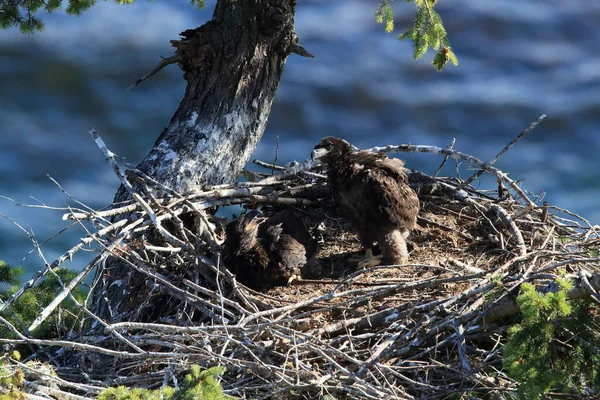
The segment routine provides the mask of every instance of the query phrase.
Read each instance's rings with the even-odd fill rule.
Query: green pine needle
[[[426,52],[429,46],[428,45],[427,39],[424,35],[420,34],[417,39],[417,40],[414,41],[414,48],[413,57],[414,59],[418,59],[422,57]]]
[[[218,382],[216,378],[227,370],[221,366],[213,367],[203,370],[197,365],[193,365],[179,388],[166,387],[154,390],[135,388],[132,389],[122,386],[106,389],[99,394],[98,400],[169,400],[173,399],[184,400],[228,400],[232,398],[225,395],[221,386]]]
[[[543,395],[551,390],[573,394],[573,390],[600,390],[600,357],[596,350],[600,344],[600,336],[596,331],[600,321],[597,312],[590,312],[593,308],[588,303],[569,301],[568,294],[573,287],[572,282],[564,279],[557,279],[559,291],[541,294],[531,283],[523,283],[517,300],[522,316],[521,322],[508,329],[508,340],[505,346],[503,364],[509,376],[520,383],[518,391],[519,398],[528,399],[541,399]]]
[[[23,33],[30,34],[41,31],[45,28],[43,22],[38,16],[59,10],[65,4],[65,10],[68,14],[78,16],[96,4],[98,0],[69,0],[64,2],[61,0],[13,0],[9,1],[0,1],[0,28],[6,29],[17,25]],[[205,0],[190,0],[191,4],[200,8],[205,7]],[[122,5],[131,4],[136,0],[113,0],[118,4]]]
[[[440,72],[450,61],[454,66],[458,65],[458,60],[456,56],[450,49],[451,47],[441,17],[433,8],[436,4],[438,0],[413,0],[416,7],[417,11],[413,19],[412,27],[406,30],[397,37],[401,40],[408,38],[414,43],[413,54],[413,58],[418,59],[424,56],[430,47],[437,52],[431,64]],[[375,19],[377,23],[384,24],[384,29],[387,34],[394,30],[394,14],[389,0],[382,0],[375,13]]]
[[[388,0],[382,0],[376,12],[376,22],[384,25],[384,29],[386,33],[391,33],[394,29],[394,14],[390,4]]]
[[[451,48],[440,15],[433,9],[438,0],[413,0],[417,10],[412,27],[397,37],[401,39],[408,38],[414,42],[414,48],[413,57],[417,59],[423,56],[429,48],[433,48],[437,53],[432,63],[439,71],[450,61],[454,65],[459,64],[454,53],[443,54],[439,52],[443,47]],[[68,14],[78,16],[93,6],[98,0],[68,0],[64,2],[60,0],[14,0],[0,2],[0,28],[5,29],[15,26],[19,27],[23,33],[30,34],[44,30],[44,23],[37,15],[53,12],[60,9],[64,3],[65,10]],[[384,25],[384,31],[389,34],[395,30],[394,15],[390,0],[381,0],[375,14],[376,22]],[[190,0],[190,4],[199,8],[205,7],[205,0]],[[136,0],[113,0],[118,4],[132,4]]]

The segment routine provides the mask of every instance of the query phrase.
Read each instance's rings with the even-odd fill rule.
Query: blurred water
[[[487,161],[543,112],[549,116],[539,127],[498,162],[497,166],[523,182],[524,187],[533,192],[547,191],[546,200],[600,223],[596,199],[600,194],[600,135],[600,30],[600,3],[580,0],[522,0],[518,2],[440,1],[438,6],[461,64],[439,73],[430,67],[431,54],[418,61],[412,60],[410,44],[385,33],[373,22],[377,0],[300,1],[295,22],[301,42],[316,58],[289,57],[267,129],[254,157],[273,160],[276,135],[281,139],[280,160],[305,159],[319,138],[326,135],[342,136],[360,147],[402,143],[448,145],[456,137],[456,148]],[[0,194],[22,203],[62,206],[73,203],[45,175],[51,175],[72,195],[93,208],[109,204],[119,184],[86,130],[94,126],[113,151],[136,163],[144,157],[177,107],[185,88],[179,68],[171,66],[130,92],[123,89],[146,72],[163,56],[172,55],[169,39],[177,38],[180,31],[200,25],[211,16],[214,0],[202,12],[191,7],[187,0],[158,3],[138,2],[125,7],[103,1],[78,19],[58,13],[45,17],[46,28],[43,33],[25,37],[16,29],[0,32]],[[67,225],[59,219],[62,212],[18,207],[0,198],[0,210],[44,241]],[[6,219],[0,219],[0,259],[19,265],[32,246],[26,234]],[[42,248],[50,260],[73,245],[84,232],[80,229],[53,239]],[[407,166],[432,173],[442,160],[437,155],[407,154]],[[409,25],[414,5],[396,1],[397,28]],[[23,262],[30,274],[43,266],[35,253]],[[81,268],[85,258],[76,256],[70,267]],[[455,173],[451,164],[444,172]]]

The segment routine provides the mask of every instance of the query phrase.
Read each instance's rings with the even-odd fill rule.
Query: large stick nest
[[[356,236],[332,206],[321,169],[301,164],[251,182],[220,186],[184,196],[170,192],[131,167],[124,175],[113,158],[107,157],[126,186],[130,184],[134,200],[109,211],[72,210],[65,217],[76,220],[90,230],[83,244],[98,244],[99,254],[82,273],[96,271],[90,298],[106,296],[107,282],[122,292],[122,303],[111,304],[112,320],[102,319],[91,305],[81,304],[89,323],[81,334],[69,341],[40,341],[22,333],[19,341],[46,349],[63,380],[52,378],[61,387],[88,396],[107,386],[121,384],[155,388],[175,382],[173,378],[193,364],[227,367],[221,383],[229,395],[250,398],[284,398],[302,395],[311,399],[328,393],[338,398],[421,398],[477,390],[481,393],[515,392],[517,386],[501,370],[501,349],[511,317],[519,312],[514,299],[522,282],[532,282],[542,290],[553,290],[557,274],[572,274],[576,283],[571,297],[596,296],[600,284],[598,258],[590,257],[600,241],[596,228],[580,217],[559,208],[536,203],[509,177],[489,164],[447,148],[404,145],[375,150],[434,152],[465,161],[497,179],[496,190],[478,190],[457,177],[431,177],[418,172],[410,173],[410,184],[418,192],[421,204],[417,230],[410,235],[410,264],[356,270],[346,259],[360,248]],[[260,293],[239,284],[220,262],[221,220],[210,215],[215,206],[231,205],[260,206],[267,215],[289,206],[305,216],[311,232],[321,245],[317,256],[323,267],[322,279],[301,282]],[[126,278],[113,282],[104,267],[108,257],[121,259],[131,269]],[[84,245],[79,245],[51,265],[57,266]],[[127,213],[129,218],[111,222],[107,218]],[[59,304],[60,300],[41,313],[40,321]],[[73,283],[62,292],[66,299]]]

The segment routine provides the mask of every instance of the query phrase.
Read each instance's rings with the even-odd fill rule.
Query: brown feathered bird
[[[377,265],[382,262],[386,264],[402,264],[408,261],[408,253],[406,240],[411,229],[415,228],[419,207],[419,200],[414,190],[409,187],[403,160],[388,158],[385,154],[362,151],[353,152],[349,142],[333,137],[325,137],[316,146],[312,154],[312,159],[321,161],[327,168],[328,183],[342,217],[349,221],[357,232],[362,245],[366,250],[366,256],[358,262],[358,268],[364,268]],[[372,247],[374,242],[378,242],[382,252],[381,256],[373,256]]]
[[[318,273],[319,263],[314,257],[317,249],[317,244],[308,231],[303,221],[290,210],[283,211],[269,218],[263,217],[261,212],[250,210],[228,224],[226,228],[226,239],[224,243],[224,262],[228,269],[236,275],[236,279],[245,285],[254,289],[264,289],[279,285],[284,285],[301,276],[313,276]]]

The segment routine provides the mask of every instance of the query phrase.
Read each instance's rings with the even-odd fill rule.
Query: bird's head
[[[342,139],[331,137],[325,137],[316,145],[311,155],[313,161],[318,161],[327,164],[351,152],[352,150],[350,143]]]
[[[262,212],[255,210],[250,210],[229,223],[226,227],[225,231],[226,235],[226,239],[224,245],[226,254],[238,255],[248,250],[253,247],[257,239],[258,229],[261,223],[266,218],[262,218]]]
[[[241,226],[244,232],[253,232],[257,230],[259,225],[265,219],[262,212],[258,210],[248,210],[244,215],[241,222]]]

